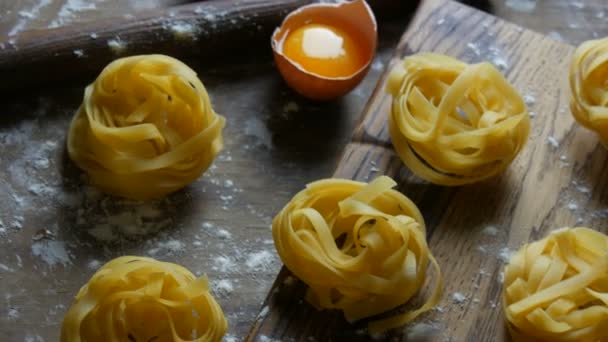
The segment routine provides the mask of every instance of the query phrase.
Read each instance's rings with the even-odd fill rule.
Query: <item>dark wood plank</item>
[[[393,340],[407,340],[410,329],[411,337],[422,328],[432,328],[428,340],[479,341],[501,341],[507,339],[500,302],[502,268],[510,253],[527,241],[534,240],[557,228],[582,224],[604,231],[608,229],[604,216],[607,190],[606,181],[600,178],[600,169],[606,166],[606,153],[594,135],[574,123],[568,108],[569,91],[567,77],[572,47],[449,0],[427,0],[403,37],[390,64],[394,64],[404,56],[417,52],[432,51],[454,56],[468,62],[487,60],[503,67],[507,77],[523,95],[528,96],[529,107],[533,114],[531,134],[528,144],[508,170],[494,179],[463,187],[442,187],[429,184],[412,175],[393,152],[386,127],[391,97],[384,92],[385,73],[364,111],[363,118],[346,149],[334,176],[366,181],[380,174],[387,174],[399,182],[399,189],[417,203],[427,222],[429,244],[443,271],[445,286],[443,298],[438,309],[430,312],[403,329],[390,332],[383,338]],[[305,340],[309,338],[322,341],[361,340],[368,338],[362,331],[364,324],[348,325],[337,311],[317,311],[302,301],[303,285],[291,278],[288,270],[283,270],[279,275],[263,307],[266,315],[260,315],[249,336],[250,341],[263,340],[262,336],[282,340]]]

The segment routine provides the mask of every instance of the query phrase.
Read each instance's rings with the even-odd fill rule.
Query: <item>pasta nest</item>
[[[595,131],[599,135],[604,146],[608,146],[608,84],[605,79],[608,79],[608,37],[603,39],[587,41],[580,45],[575,52],[571,63],[569,76],[571,91],[570,104],[573,115],[577,122],[591,130]]]
[[[442,284],[439,268],[426,243],[424,221],[417,207],[404,195],[390,188],[397,184],[389,177],[381,176],[369,184],[349,180],[335,179],[320,180],[310,184],[293,198],[273,220],[273,237],[277,251],[287,268],[308,285],[307,300],[318,309],[340,309],[349,322],[373,316],[395,308],[407,302],[424,285],[429,259],[435,268],[438,275],[437,285],[427,302],[416,310],[370,322],[369,327],[371,332],[376,333],[405,324],[431,308],[439,301]]]
[[[61,341],[65,342],[126,341],[124,342],[177,341],[217,342],[221,340],[226,331],[227,325],[223,312],[208,291],[208,281],[206,277],[197,278],[186,269],[178,265],[143,257],[123,256],[110,261],[98,270],[86,285],[81,288],[74,302],[66,314],[62,326]]]
[[[569,341],[592,342],[608,340],[608,331],[606,327],[608,323],[608,236],[588,228],[579,227],[571,229],[567,228],[552,232],[549,236],[544,239],[524,246],[511,259],[505,270],[503,305],[509,329],[515,341]]]
[[[226,120],[213,111],[205,88],[192,69],[176,59],[161,55],[141,55],[116,60],[107,66],[95,81],[85,89],[83,102],[72,121],[68,132],[68,151],[72,160],[89,175],[93,183],[103,191],[111,194],[139,200],[161,197],[179,189],[198,178],[203,171],[207,169],[223,145],[222,130]]]
[[[389,131],[396,152],[413,173],[430,182],[442,185],[460,185],[481,181],[497,174],[507,167],[523,147],[529,135],[529,115],[523,99],[495,67],[488,63],[468,64],[444,55],[425,53],[407,57],[391,71],[386,88],[393,97],[391,113],[389,117]]]

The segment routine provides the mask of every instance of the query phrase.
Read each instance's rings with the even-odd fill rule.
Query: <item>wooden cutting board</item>
[[[557,228],[576,225],[588,226],[606,232],[608,209],[602,209],[608,201],[607,177],[602,177],[602,170],[606,169],[607,154],[595,135],[579,126],[573,120],[569,108],[568,69],[574,48],[449,0],[426,0],[397,47],[395,55],[364,110],[362,121],[345,150],[334,176],[366,181],[384,173],[398,181],[400,190],[416,203],[425,217],[430,248],[441,266],[445,283],[443,297],[438,308],[424,315],[400,331],[393,331],[381,340],[414,340],[424,334],[424,340],[443,341],[508,341],[500,300],[502,288],[501,273],[510,253],[526,242],[538,239]],[[445,187],[429,184],[411,174],[393,151],[387,129],[387,120],[391,99],[383,88],[391,66],[407,55],[426,51],[442,53],[470,62],[489,61],[501,67],[508,78],[526,99],[532,115],[530,139],[522,152],[506,172],[491,180],[463,187]],[[340,312],[316,310],[302,299],[306,286],[295,280],[284,267],[276,280],[249,335],[248,341],[265,341],[269,338],[284,341],[367,341],[363,323],[352,325],[345,322]]]

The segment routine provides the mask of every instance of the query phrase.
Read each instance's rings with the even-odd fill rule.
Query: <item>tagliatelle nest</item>
[[[571,95],[570,102],[571,110],[576,120],[582,125],[596,132],[600,137],[604,145],[608,147],[608,83],[605,81],[608,80],[608,37],[603,39],[593,40],[585,42],[578,47],[572,59],[570,70],[570,79]]]
[[[579,227],[571,229],[566,228],[553,232],[545,239],[526,245],[513,256],[505,270],[503,303],[508,326],[515,341],[570,341],[587,342],[608,341],[608,236],[588,228]]]
[[[327,179],[312,183],[294,197],[273,220],[273,235],[277,251],[288,269],[309,286],[307,300],[319,309],[342,309],[347,320],[352,321],[373,316],[393,309],[407,302],[424,284],[429,260],[435,268],[438,275],[436,288],[424,305],[416,310],[371,322],[369,328],[374,333],[401,326],[436,305],[441,295],[441,275],[437,264],[427,246],[424,221],[417,207],[404,195],[390,188],[397,184],[389,177],[383,176],[368,184],[343,179]]]
[[[529,135],[529,114],[522,98],[497,69],[489,63],[467,64],[447,56],[429,53],[424,53],[407,57],[391,71],[387,87],[393,98],[392,110],[389,119],[389,130],[394,147],[402,160],[416,175],[430,182],[443,185],[459,185],[476,182],[494,176],[506,168],[522,149]]]
[[[143,257],[125,256],[112,260],[99,269],[86,285],[79,291],[74,302],[66,314],[62,325],[61,342],[93,342],[118,341],[123,342],[176,341],[219,342],[225,333],[227,325],[223,312],[208,291],[208,282],[206,277],[197,278],[186,269],[178,265]]]
[[[86,88],[83,103],[73,119],[68,134],[68,151],[72,160],[89,175],[93,183],[104,192],[133,199],[157,198],[179,189],[198,178],[203,171],[207,169],[223,145],[221,136],[225,120],[212,110],[208,94],[193,70],[176,59],[161,55],[143,55],[119,59],[108,65],[94,82]]]

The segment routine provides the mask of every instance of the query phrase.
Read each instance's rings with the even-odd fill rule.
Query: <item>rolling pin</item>
[[[272,32],[289,12],[303,5],[314,2],[310,0],[249,0],[243,1],[211,0],[157,10],[126,17],[109,19],[46,30],[24,32],[18,36],[0,42],[0,90],[5,95],[20,89],[61,84],[75,80],[92,81],[105,65],[117,58],[130,55],[157,53],[170,55],[179,58],[194,58],[198,61],[211,64],[245,61],[259,54],[271,54],[269,41]],[[404,1],[394,0],[371,0],[370,4],[377,15],[393,15],[403,8]]]

